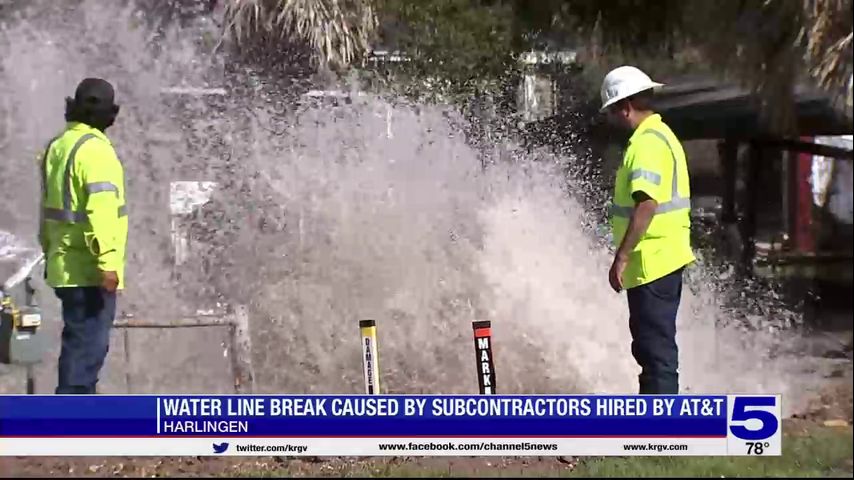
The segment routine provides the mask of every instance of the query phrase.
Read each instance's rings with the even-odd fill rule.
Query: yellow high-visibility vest
[[[104,133],[83,123],[71,122],[63,133],[49,144],[42,157],[42,203],[39,238],[46,260],[47,284],[53,287],[100,286],[100,270],[117,272],[120,290],[124,285],[124,268],[128,225],[123,168],[110,141]]]
[[[646,284],[665,276],[695,261],[690,242],[690,187],[686,156],[679,140],[658,114],[653,114],[642,122],[631,137],[616,177],[614,195],[610,213],[613,239],[617,248],[624,238],[635,204],[632,194],[641,191],[658,202],[658,207],[647,230],[630,256],[623,278],[624,288],[631,288]]]

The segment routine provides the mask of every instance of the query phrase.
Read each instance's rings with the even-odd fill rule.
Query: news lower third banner
[[[764,456],[781,454],[781,396],[696,396],[510,396],[506,395],[444,396],[401,395],[317,396],[274,395],[270,396],[27,396],[0,396],[0,456],[196,456],[200,455],[369,456],[598,455]]]

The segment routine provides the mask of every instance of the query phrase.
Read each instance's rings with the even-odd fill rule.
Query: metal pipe
[[[223,315],[205,314],[195,317],[188,317],[171,320],[153,319],[138,319],[128,316],[118,319],[114,324],[114,328],[125,328],[125,359],[129,369],[130,362],[128,329],[135,328],[168,328],[172,329],[185,328],[216,327],[229,327],[231,361],[234,380],[235,393],[242,394],[251,394],[254,390],[254,381],[255,377],[253,368],[251,339],[249,327],[249,316],[245,306],[237,306],[232,314]],[[129,390],[131,387],[131,380],[129,372],[126,377]]]
[[[35,394],[35,379],[34,364],[26,364],[26,393],[29,395]]]
[[[201,313],[193,317],[187,317],[170,320],[154,319],[139,319],[129,316],[125,316],[116,320],[113,327],[126,329],[124,333],[125,359],[130,369],[129,337],[127,329],[134,328],[177,328],[230,327],[232,350],[232,366],[235,379],[235,392],[240,393],[252,393],[254,389],[254,373],[251,355],[251,340],[248,313],[244,306],[238,306],[232,315],[215,312]],[[32,270],[44,261],[44,255],[40,253],[29,260],[2,285],[1,298],[22,282],[26,282],[25,291],[27,305],[34,305],[35,292],[30,283]],[[32,394],[35,390],[35,377],[33,365],[26,365],[27,381],[27,393]],[[132,391],[131,376],[128,370],[126,377],[128,392]]]
[[[223,326],[234,326],[236,322],[233,317],[205,317],[195,318],[191,317],[189,318],[181,318],[173,320],[161,320],[125,318],[116,320],[114,324],[114,328],[193,328]]]
[[[126,383],[127,393],[133,393],[131,373],[130,345],[129,334],[129,329],[123,329],[124,356],[126,367],[125,375],[126,379]]]
[[[203,96],[207,95],[218,96],[225,96],[228,92],[223,88],[215,88],[193,87],[179,87],[167,87],[161,89],[161,93],[168,94],[186,95],[195,96]]]
[[[235,392],[239,394],[243,393],[250,394],[254,392],[255,373],[253,368],[251,338],[249,328],[249,315],[246,307],[241,305],[235,309],[231,331],[232,355],[232,366],[235,378]]]

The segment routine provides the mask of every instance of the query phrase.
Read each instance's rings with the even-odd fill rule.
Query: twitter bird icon
[[[228,449],[229,445],[229,443],[225,442],[219,444],[215,443],[212,444],[213,450],[214,453],[219,454],[223,453]]]

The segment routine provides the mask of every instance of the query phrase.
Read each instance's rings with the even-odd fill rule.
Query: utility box
[[[9,297],[4,297],[2,301],[2,310],[0,310],[0,363],[21,365],[36,364],[41,362],[48,346],[45,336],[38,331],[41,324],[41,312],[37,307],[27,306],[19,308],[14,305]]]
[[[33,276],[40,275],[43,259],[41,253],[10,233],[0,231],[0,288],[0,364],[33,365],[41,362],[47,350],[48,344],[46,336],[40,331],[42,317],[31,282]]]

